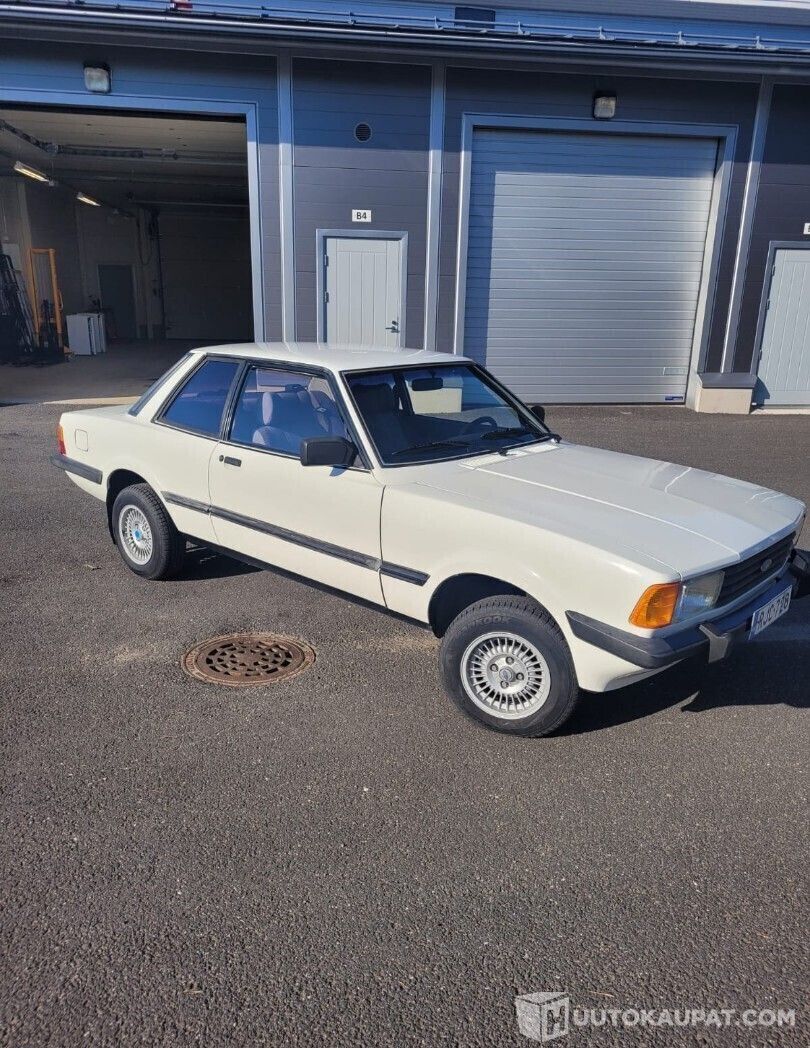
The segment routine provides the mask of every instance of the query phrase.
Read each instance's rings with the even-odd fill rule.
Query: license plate
[[[765,605],[757,610],[753,615],[751,627],[749,634],[749,639],[754,637],[770,626],[773,622],[786,613],[789,607],[792,593],[792,587],[788,587]]]

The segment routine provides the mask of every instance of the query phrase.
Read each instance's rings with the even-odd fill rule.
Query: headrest
[[[302,404],[309,406],[311,411],[311,402],[309,396],[302,387],[298,392],[289,392],[263,393],[262,398],[262,422],[265,426],[269,425],[281,429],[291,429],[301,420]]]

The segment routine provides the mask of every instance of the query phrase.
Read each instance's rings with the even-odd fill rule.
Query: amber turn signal
[[[63,428],[61,424],[57,427],[57,441],[59,454],[66,455],[66,448],[64,438]]]
[[[681,590],[681,584],[676,582],[652,585],[644,592],[631,613],[629,620],[631,624],[643,628],[658,628],[669,625],[673,620]]]

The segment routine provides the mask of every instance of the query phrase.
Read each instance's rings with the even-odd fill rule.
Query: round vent
[[[362,122],[357,124],[354,130],[354,134],[357,141],[362,142],[368,142],[372,136],[372,130],[369,124]]]

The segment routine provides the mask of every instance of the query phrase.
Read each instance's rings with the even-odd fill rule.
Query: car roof
[[[467,362],[467,358],[452,354],[421,350],[398,349],[350,344],[345,345],[305,342],[279,342],[238,343],[225,345],[200,347],[196,352],[253,359],[294,363],[320,367],[333,371],[352,370],[398,366],[425,366],[440,363],[452,363]]]

